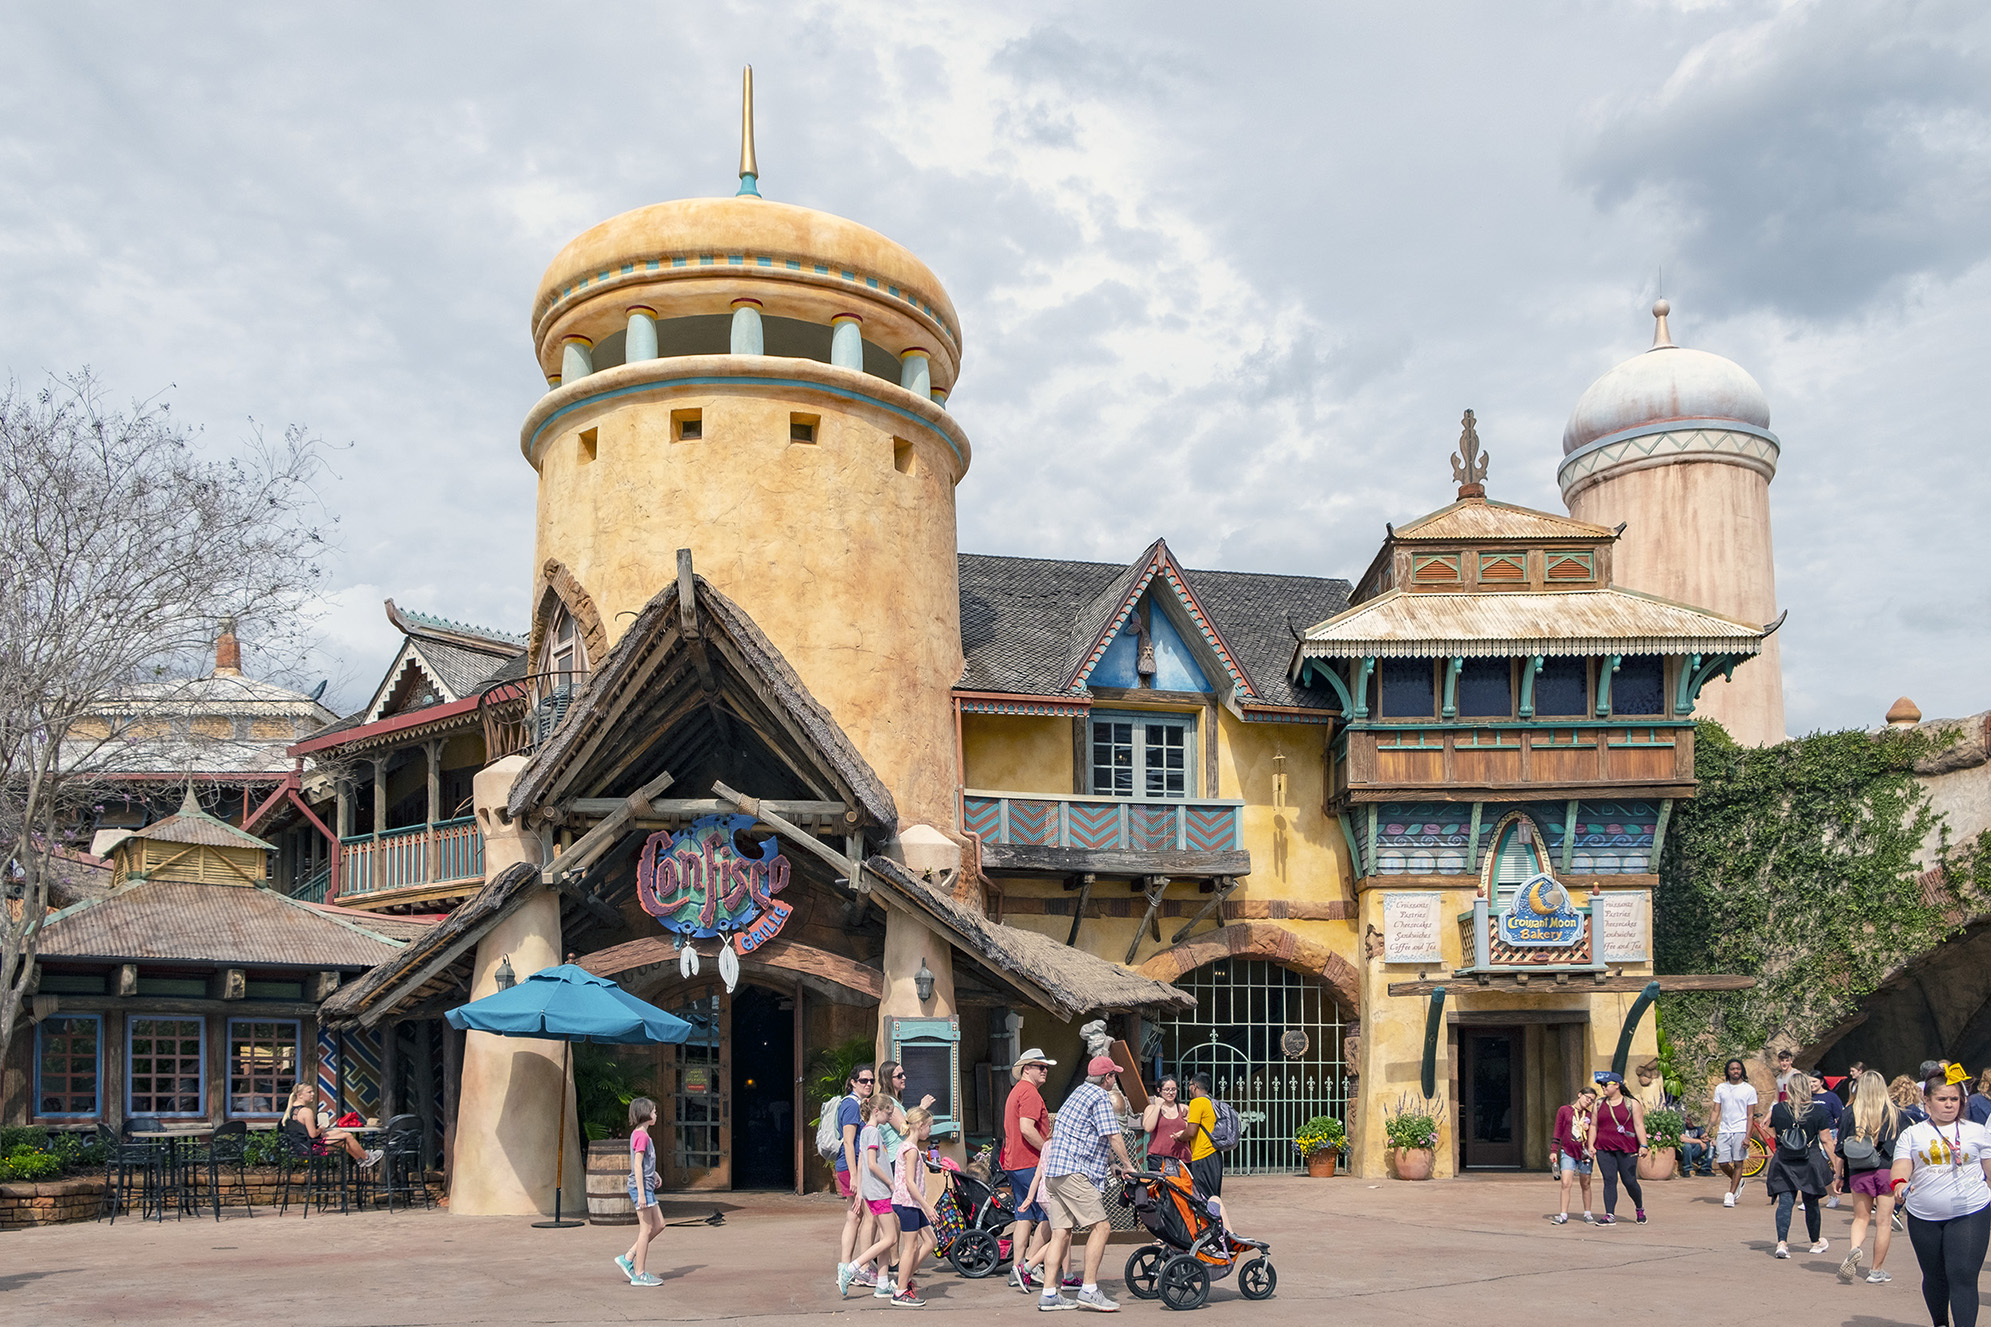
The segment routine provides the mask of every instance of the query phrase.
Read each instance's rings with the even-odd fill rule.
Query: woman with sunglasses
[[[878,1126],[884,1145],[881,1156],[897,1159],[909,1134],[906,1112],[901,1100],[907,1081],[906,1070],[900,1062],[887,1060],[876,1067],[876,1090],[888,1102],[889,1110]],[[867,1217],[868,1233],[867,1244],[877,1242],[896,1232],[896,1216],[891,1213]],[[853,1283],[877,1289],[891,1282],[890,1269],[881,1266],[877,1268],[860,1267]],[[930,1109],[936,1098],[928,1093],[919,1104],[922,1109]]]
[[[1975,1327],[1979,1299],[1977,1282],[1991,1239],[1991,1135],[1984,1126],[1962,1118],[1965,1103],[1963,1083],[1939,1081],[1928,1086],[1925,1103],[1928,1119],[1902,1131],[1894,1148],[1890,1184],[1897,1198],[1905,1193],[1908,1233],[1923,1274],[1923,1295],[1934,1327]]]

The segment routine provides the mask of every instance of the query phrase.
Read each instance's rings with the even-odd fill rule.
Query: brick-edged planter
[[[0,1231],[97,1219],[102,1205],[105,1182],[100,1175],[39,1182],[0,1183]],[[280,1188],[280,1172],[272,1168],[247,1171],[247,1201],[255,1208],[275,1208]],[[233,1190],[233,1174],[223,1173],[222,1209],[241,1207],[243,1197]],[[432,1198],[440,1200],[443,1190],[442,1172],[429,1171],[426,1177]],[[293,1200],[302,1202],[301,1178],[293,1181]]]
[[[100,1209],[105,1183],[101,1176],[45,1181],[0,1183],[0,1230],[10,1230],[94,1219]]]

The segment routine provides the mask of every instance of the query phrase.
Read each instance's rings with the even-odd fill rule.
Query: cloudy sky
[[[947,284],[964,322],[966,361],[953,409],[977,447],[958,505],[964,550],[1127,560],[1160,533],[1194,566],[1355,576],[1383,528],[1444,503],[1460,410],[1478,411],[1495,497],[1556,509],[1561,424],[1589,381],[1647,344],[1661,270],[1677,340],[1735,358],[1765,386],[1785,453],[1772,495],[1791,729],[1871,725],[1904,692],[1933,717],[1991,706],[1991,549],[1984,367],[1991,351],[1991,20],[1978,3],[1245,4],[831,4],[33,5],[7,0],[8,72],[0,91],[0,366],[26,384],[88,364],[121,396],[161,396],[219,447],[260,425],[304,424],[336,448],[324,495],[341,533],[318,673],[348,707],[364,699],[394,643],[380,600],[520,630],[530,573],[534,475],[517,452],[518,422],[541,390],[527,331],[531,292],[558,246],[594,221],[653,200],[733,191],[739,65],[756,65],[764,193],[864,221],[919,252]]]

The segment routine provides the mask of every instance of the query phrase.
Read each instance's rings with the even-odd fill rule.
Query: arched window
[[[1516,888],[1538,874],[1548,870],[1546,847],[1532,820],[1524,814],[1513,814],[1496,828],[1493,850],[1488,865],[1489,899],[1496,910],[1511,900]]]
[[[585,642],[573,614],[562,604],[556,610],[545,636],[538,671],[546,676],[546,690],[569,690],[578,682],[585,680],[589,666]]]

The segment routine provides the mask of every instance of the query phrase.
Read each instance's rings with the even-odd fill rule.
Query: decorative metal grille
[[[1295,1131],[1316,1114],[1345,1120],[1350,1083],[1341,1051],[1348,1017],[1322,981],[1265,960],[1229,959],[1188,972],[1174,984],[1196,997],[1195,1011],[1183,1011],[1159,1024],[1162,1067],[1185,1078],[1198,1071],[1209,1075],[1214,1095],[1230,1103],[1243,1125],[1240,1143],[1225,1159],[1228,1173],[1297,1173],[1301,1164],[1290,1143]]]

